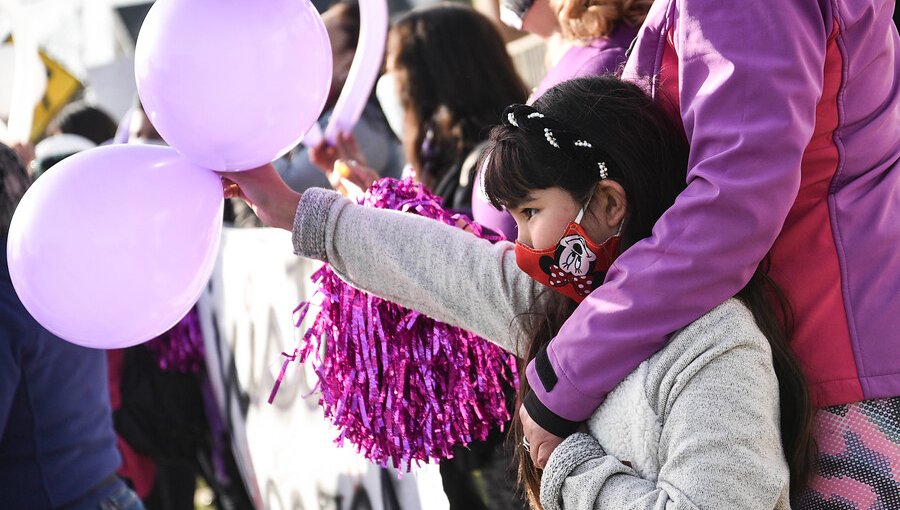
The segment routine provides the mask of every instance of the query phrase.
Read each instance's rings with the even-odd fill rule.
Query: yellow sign
[[[82,89],[82,83],[59,63],[42,51],[38,52],[47,70],[48,76],[46,90],[44,96],[35,108],[31,134],[31,142],[36,142],[43,134],[47,126],[60,109],[68,103],[74,95]]]
[[[81,82],[58,62],[49,56],[43,51],[39,49],[39,55],[46,69],[47,75],[47,83],[44,95],[35,107],[30,138],[31,142],[35,143],[40,139],[49,123],[56,115],[84,86]],[[15,43],[10,35],[4,43]]]

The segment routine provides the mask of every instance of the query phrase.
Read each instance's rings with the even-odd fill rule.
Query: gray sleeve
[[[504,242],[493,244],[460,229],[429,219],[402,212],[360,207],[334,192],[311,188],[303,194],[298,207],[293,230],[295,254],[328,262],[341,278],[358,288],[423,313],[435,319],[473,332],[514,353],[518,334],[516,316],[529,310],[539,291],[539,285],[517,267],[512,243]]]
[[[553,452],[542,474],[540,496],[541,502],[545,510],[609,508],[624,508],[624,506],[615,506],[600,497],[605,485],[618,475],[623,475],[645,485],[645,492],[651,492],[654,484],[650,481],[638,478],[634,471],[611,455],[607,455],[596,439],[585,433],[575,433],[564,440]]]
[[[657,480],[642,479],[626,468],[615,458],[598,454],[571,461],[572,455],[565,451],[553,453],[544,474],[549,489],[542,501],[546,509],[563,508],[568,510],[618,508],[641,509],[755,509],[788,508],[789,475],[780,438],[778,385],[768,344],[756,328],[742,317],[738,321],[722,316],[697,330],[680,334],[653,361],[644,388],[662,423],[658,454],[660,469]]]

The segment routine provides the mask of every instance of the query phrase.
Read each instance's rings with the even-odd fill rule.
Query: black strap
[[[559,437],[566,437],[577,431],[581,423],[566,419],[554,413],[544,406],[533,392],[529,392],[524,399],[523,404],[532,420],[547,431]]]
[[[547,344],[544,344],[538,352],[535,358],[535,368],[541,382],[546,392],[552,391],[558,381],[558,377],[555,372],[547,354]]]

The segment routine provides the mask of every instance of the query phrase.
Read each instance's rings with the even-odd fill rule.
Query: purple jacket
[[[625,68],[624,77],[644,84],[657,99],[667,94],[679,111],[691,149],[686,189],[655,226],[652,237],[637,243],[618,258],[603,286],[586,299],[549,345],[526,370],[533,390],[525,404],[538,424],[561,436],[572,430],[573,423],[586,419],[617,383],[666,342],[668,336],[735,294],[748,280],[761,260],[771,250],[772,275],[789,297],[797,319],[793,347],[808,378],[815,405],[824,406],[900,394],[900,148],[900,39],[891,19],[893,4],[890,0],[787,0],[776,4],[761,0],[746,0],[738,7],[716,0],[656,0]]]

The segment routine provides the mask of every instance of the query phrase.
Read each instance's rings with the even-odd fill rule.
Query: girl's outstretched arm
[[[269,164],[255,170],[222,174],[226,197],[244,198],[266,225],[292,230],[295,254],[328,262],[341,278],[358,288],[440,320],[473,332],[514,353],[519,333],[514,317],[529,310],[540,290],[539,284],[517,268],[512,242],[492,243],[462,230],[430,219],[396,211],[368,208],[356,205],[332,191],[312,188],[299,195],[288,188]]]
[[[473,332],[516,354],[516,343],[519,333],[514,317],[528,310],[540,291],[539,285],[517,267],[512,242],[491,243],[462,230],[431,219],[400,212],[359,206],[333,192],[314,188],[305,192],[299,204],[293,229],[295,254],[328,262],[340,277],[358,288],[440,320]]]

